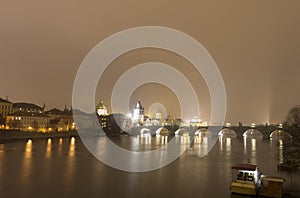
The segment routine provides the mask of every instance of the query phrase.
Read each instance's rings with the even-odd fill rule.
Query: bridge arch
[[[212,136],[212,133],[206,128],[202,128],[198,129],[195,133],[196,136],[208,137]]]
[[[243,137],[246,138],[253,139],[257,139],[262,140],[263,138],[263,134],[259,131],[256,129],[251,128],[251,129],[246,130],[243,134]]]
[[[180,128],[175,131],[175,135],[186,136],[190,135],[189,134],[189,132],[184,128]]]
[[[164,127],[161,127],[156,130],[156,135],[168,136],[169,134],[169,130],[168,129]]]
[[[270,139],[273,140],[290,140],[292,139],[292,135],[289,133],[279,129],[278,130],[274,130],[270,135]]]
[[[140,135],[151,135],[151,130],[148,128],[145,127],[140,130]]]
[[[225,128],[221,130],[218,134],[219,137],[226,137],[235,138],[237,137],[237,133],[232,129],[228,128]]]

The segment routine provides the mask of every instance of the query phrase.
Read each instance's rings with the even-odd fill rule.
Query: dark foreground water
[[[277,165],[282,159],[282,144],[277,141],[247,140],[237,139],[220,139],[206,157],[199,157],[205,148],[206,143],[205,139],[188,146],[186,152],[171,164],[158,170],[142,173],[130,173],[114,169],[97,160],[85,147],[79,138],[72,138],[52,139],[10,142],[0,145],[0,198],[8,198],[29,197],[34,198],[47,197],[51,198],[70,197],[140,197],[202,197],[206,198],[215,197],[231,197],[229,189],[231,180],[231,165],[250,162],[258,165],[262,173],[270,175],[280,175],[286,178],[285,188],[290,188],[291,180],[294,189],[300,189],[300,178],[298,174],[291,175],[283,172],[277,173]],[[153,138],[121,136],[112,140],[128,149],[142,151],[155,149],[167,142],[160,137],[151,137]],[[105,141],[98,141],[102,144],[99,148],[105,148]]]

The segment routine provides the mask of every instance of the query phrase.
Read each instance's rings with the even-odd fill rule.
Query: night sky
[[[251,123],[278,123],[284,119],[289,109],[300,102],[300,51],[300,0],[288,0],[284,1],[276,0],[239,0],[181,1],[173,1],[155,0],[151,1],[129,0],[116,1],[44,0],[11,1],[3,0],[0,7],[0,63],[1,67],[0,90],[0,97],[5,98],[7,95],[12,102],[31,102],[41,105],[46,101],[47,108],[71,106],[72,100],[72,88],[76,73],[83,59],[94,46],[107,37],[122,30],[138,26],[163,26],[173,28],[186,33],[198,40],[209,52],[217,64],[223,77],[227,93],[227,112],[226,121],[234,123],[240,122]],[[110,102],[111,90],[116,80],[128,69],[137,64],[150,61],[162,62],[173,66],[186,75],[195,89],[199,99],[201,116],[205,120],[209,120],[210,112],[210,101],[208,89],[200,74],[196,73],[192,65],[180,56],[167,51],[155,49],[143,49],[126,53],[114,61],[109,67],[99,82],[95,100],[102,98],[110,110]],[[169,114],[174,117],[179,117],[179,104],[175,94],[165,87],[157,84],[147,84],[137,89],[131,97],[130,106],[138,99],[142,99],[146,113],[151,104],[159,102],[165,106]]]

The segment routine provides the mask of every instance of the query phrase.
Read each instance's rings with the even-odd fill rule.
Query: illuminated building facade
[[[70,110],[65,107],[65,108],[63,111],[56,108],[54,108],[44,113],[49,117],[50,120],[49,131],[56,131],[60,132],[64,131],[75,130],[76,128],[74,121],[73,115],[73,111],[71,108]]]
[[[13,103],[7,100],[0,98],[0,116],[1,114],[4,119],[7,115],[12,113],[13,109]]]
[[[24,131],[35,131],[46,132],[48,131],[48,127],[50,123],[50,120],[48,116],[42,113],[24,112],[18,111],[20,112],[15,112],[11,114],[7,115],[6,120],[6,127],[10,129],[16,129]]]

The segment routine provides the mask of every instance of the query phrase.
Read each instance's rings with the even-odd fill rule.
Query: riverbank
[[[75,130],[66,131],[62,132],[51,132],[47,133],[37,132],[29,132],[14,130],[0,130],[0,143],[4,143],[9,141],[25,139],[33,139],[52,138],[56,138],[73,137],[77,137],[78,135],[77,131]]]

